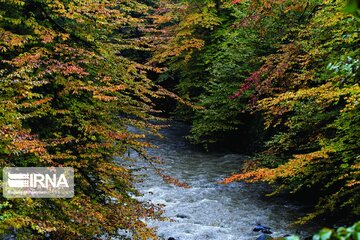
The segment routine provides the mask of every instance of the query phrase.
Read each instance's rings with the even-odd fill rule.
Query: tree
[[[117,234],[118,229],[130,230],[134,239],[156,239],[154,231],[146,226],[142,219],[156,217],[159,213],[156,206],[142,204],[131,197],[138,192],[133,189],[134,175],[120,163],[126,160],[125,153],[130,149],[141,151],[149,144],[141,140],[145,135],[128,132],[128,126],[134,126],[148,133],[155,133],[158,127],[149,123],[153,109],[152,98],[160,98],[170,93],[154,84],[147,78],[147,71],[158,71],[158,69],[135,61],[125,56],[126,50],[150,51],[153,47],[150,28],[151,19],[148,14],[152,7],[144,1],[122,1],[92,0],[88,1],[18,0],[0,1],[0,117],[0,166],[15,166],[19,167],[38,166],[60,166],[73,167],[75,171],[75,196],[71,199],[0,199],[1,223],[1,233],[14,233],[18,239],[90,239],[102,236],[110,237]],[[120,156],[122,161],[114,161],[114,156]]]
[[[259,100],[254,104],[258,110],[264,113],[266,128],[275,133],[267,143],[266,150],[258,158],[260,168],[250,169],[244,173],[231,176],[225,182],[243,179],[250,181],[264,181],[280,185],[274,193],[277,193],[284,189],[297,194],[313,198],[317,205],[314,211],[298,221],[307,221],[319,216],[334,213],[351,216],[359,215],[359,154],[360,144],[355,140],[360,138],[359,125],[359,87],[358,83],[359,73],[358,47],[359,41],[357,30],[359,26],[359,20],[344,12],[344,1],[317,1],[315,5],[307,15],[308,21],[292,30],[293,34],[285,38],[279,46],[278,52],[265,57],[265,62],[261,68],[255,72],[259,79],[253,86],[254,90],[253,94]]]

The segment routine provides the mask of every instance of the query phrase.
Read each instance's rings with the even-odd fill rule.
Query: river
[[[237,182],[226,185],[216,183],[230,174],[238,171],[239,167],[246,156],[239,154],[234,154],[222,151],[209,153],[190,145],[184,137],[188,130],[188,126],[178,123],[173,123],[170,127],[161,131],[164,136],[163,140],[154,137],[149,140],[160,148],[149,149],[149,154],[160,157],[165,163],[161,166],[166,173],[188,184],[192,187],[187,189],[167,184],[156,174],[150,170],[146,171],[147,175],[142,183],[137,184],[137,189],[144,195],[137,199],[158,204],[164,204],[165,216],[173,220],[162,222],[156,221],[148,222],[149,226],[157,227],[158,237],[165,239],[172,237],[178,240],[254,240],[261,234],[251,231],[257,222],[271,227],[273,231],[272,236],[276,237],[296,233],[303,236],[309,234],[305,231],[300,231],[288,225],[302,215],[303,207],[285,199],[264,197],[265,192],[269,192],[269,186],[262,184],[250,184],[242,182]],[[139,165],[145,166],[143,162]]]

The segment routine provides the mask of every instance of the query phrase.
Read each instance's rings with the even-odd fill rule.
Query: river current
[[[142,183],[137,184],[137,189],[144,195],[137,198],[141,201],[164,205],[164,215],[174,221],[149,221],[149,225],[157,228],[158,237],[165,239],[172,237],[177,240],[255,240],[260,234],[252,231],[257,222],[272,228],[274,238],[288,234],[309,235],[304,229],[300,231],[289,225],[303,214],[303,206],[295,204],[288,200],[281,198],[270,198],[263,196],[271,191],[266,184],[250,184],[242,182],[237,182],[226,185],[217,183],[222,179],[239,170],[241,164],[248,156],[221,151],[209,153],[190,145],[184,137],[188,130],[188,126],[178,123],[172,123],[170,127],[161,131],[164,136],[162,139],[153,137],[149,140],[159,148],[148,149],[150,155],[160,157],[164,164],[160,166],[167,174],[187,183],[191,187],[187,189],[167,184],[156,174],[149,169],[144,171],[147,175]],[[138,167],[146,167],[145,162],[139,161]],[[138,157],[133,153],[133,157]]]

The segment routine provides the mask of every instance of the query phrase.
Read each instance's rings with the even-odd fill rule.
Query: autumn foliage
[[[207,29],[202,21],[192,22],[183,20],[174,31],[182,36],[197,38],[203,40],[203,46],[198,49],[187,50],[183,55],[187,61],[182,61],[179,55],[167,58],[169,69],[165,76],[178,81],[176,90],[182,96],[203,107],[195,112],[179,107],[175,111],[176,115],[191,122],[192,128],[189,138],[194,142],[208,147],[218,143],[246,142],[253,147],[251,151],[254,156],[242,173],[232,175],[224,180],[225,183],[243,180],[252,182],[263,181],[273,184],[275,189],[274,194],[285,191],[312,201],[315,205],[313,211],[298,221],[302,222],[332,213],[347,217],[358,216],[360,212],[359,144],[360,134],[360,119],[359,102],[360,98],[359,77],[360,66],[359,53],[359,20],[355,1],[327,0],[295,1],[272,0],[248,1],[189,1],[187,9],[187,17],[194,15],[203,15],[203,20],[212,13],[213,25]],[[184,30],[183,26],[187,26],[187,34],[181,34]]]
[[[0,2],[0,167],[56,166],[73,167],[75,171],[75,197],[71,199],[0,199],[0,234],[8,235],[15,234],[18,239],[91,239],[116,236],[119,229],[130,230],[134,239],[156,239],[154,231],[146,226],[142,219],[157,217],[158,213],[157,206],[145,206],[131,197],[137,193],[132,186],[135,180],[130,171],[122,165],[126,152],[132,149],[142,149],[149,144],[140,140],[144,135],[128,132],[128,126],[134,126],[155,133],[157,128],[148,123],[153,111],[152,98],[160,98],[169,93],[154,85],[147,77],[145,72],[158,70],[128,58],[121,53],[128,50],[152,51],[151,29],[144,24],[150,20],[147,16],[152,6],[136,1],[93,1],[12,0]],[[114,161],[115,156],[121,156],[120,161]]]
[[[241,142],[242,146],[247,145],[254,156],[243,172],[225,178],[224,183],[243,180],[254,182],[263,181],[273,184],[276,193],[283,191],[311,198],[315,202],[313,211],[298,221],[302,222],[331,213],[341,213],[348,216],[358,216],[360,212],[360,146],[359,27],[358,8],[342,0],[258,0],[133,1],[91,0],[84,1],[50,0],[8,0],[0,2],[0,167],[57,166],[73,167],[75,171],[75,197],[71,199],[0,199],[0,233],[6,236],[15,235],[20,239],[81,239],[112,238],[121,229],[129,231],[134,239],[157,239],[155,232],[146,226],[144,219],[159,218],[160,211],[157,206],[140,203],[132,197],[137,194],[133,186],[136,180],[132,173],[123,163],[128,160],[127,153],[134,150],[148,160],[144,148],[152,145],[144,140],[145,134],[157,134],[158,127],[152,123],[158,110],[153,102],[161,102],[166,95],[175,100],[174,117],[191,123],[192,127],[189,139],[194,143],[209,147],[217,143]],[[167,182],[187,188],[188,184],[178,181],[157,168],[157,172]],[[129,126],[135,126],[141,133],[129,131]],[[163,86],[170,86],[174,93],[167,91]]]
[[[292,30],[291,37],[285,36],[276,53],[266,56],[260,69],[255,73],[258,77],[256,81],[245,80],[243,87],[248,85],[257,100],[253,105],[256,110],[264,112],[265,128],[277,132],[267,143],[266,150],[262,153],[263,157],[271,155],[276,159],[266,168],[260,168],[226,178],[225,183],[237,180],[262,181],[279,184],[277,192],[285,188],[293,193],[304,194],[311,193],[319,199],[314,212],[307,215],[300,222],[310,220],[319,215],[331,212],[349,212],[354,216],[359,214],[360,187],[359,168],[359,152],[360,146],[357,140],[360,136],[360,115],[358,102],[360,94],[359,81],[359,61],[357,57],[359,53],[359,38],[356,30],[360,24],[358,19],[344,12],[345,5],[342,1],[330,2],[325,1],[312,7],[307,20],[301,29]],[[236,96],[243,94],[241,89]]]

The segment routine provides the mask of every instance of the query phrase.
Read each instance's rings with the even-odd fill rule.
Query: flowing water
[[[161,166],[166,173],[190,185],[191,189],[186,189],[164,183],[159,176],[150,171],[146,171],[147,175],[144,182],[140,183],[137,187],[144,195],[138,198],[142,201],[165,205],[165,216],[173,220],[165,222],[153,221],[148,224],[157,228],[158,236],[164,239],[172,237],[178,240],[254,240],[261,234],[251,231],[257,222],[272,228],[273,232],[272,236],[276,237],[295,233],[296,229],[289,227],[290,223],[297,219],[302,213],[302,207],[280,198],[270,199],[264,197],[264,193],[269,192],[268,186],[261,184],[249,184],[241,182],[232,183],[227,185],[218,184],[217,182],[230,174],[238,171],[240,165],[246,156],[239,154],[233,154],[224,152],[208,153],[195,148],[187,143],[183,136],[187,133],[187,126],[175,122],[171,127],[161,131],[166,136],[162,139],[152,138],[150,141],[160,147],[157,149],[150,149],[149,153],[154,156],[159,156],[165,163]],[[306,230],[296,234],[307,235]]]

